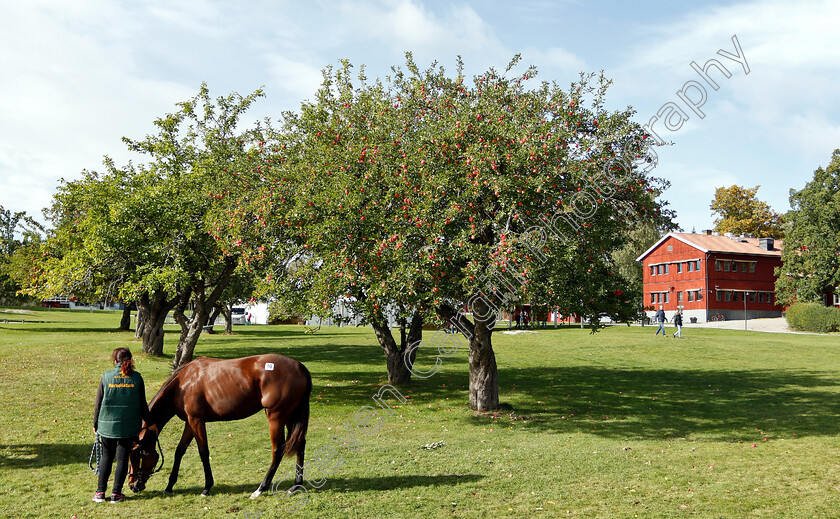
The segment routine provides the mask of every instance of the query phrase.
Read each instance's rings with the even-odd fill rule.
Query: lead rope
[[[99,434],[97,432],[96,438],[94,442],[89,460],[89,467],[97,476],[99,473],[99,467],[101,456],[101,443]],[[93,465],[95,459],[96,466]]]

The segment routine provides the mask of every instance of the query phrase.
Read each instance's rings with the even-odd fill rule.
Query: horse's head
[[[139,492],[144,490],[146,482],[153,473],[157,471],[156,468],[159,458],[156,448],[158,435],[157,428],[152,428],[144,427],[141,432],[138,439],[129,455],[129,473],[128,478],[129,488],[134,492]]]

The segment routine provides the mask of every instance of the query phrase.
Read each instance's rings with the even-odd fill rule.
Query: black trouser
[[[99,465],[99,478],[97,492],[105,492],[107,486],[115,456],[117,461],[112,492],[117,494],[121,494],[123,485],[127,476],[129,454],[132,448],[136,438],[127,438],[119,439],[100,437],[102,448],[102,453]]]

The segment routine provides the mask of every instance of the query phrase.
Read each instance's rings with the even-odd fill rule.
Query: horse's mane
[[[162,394],[167,387],[178,375],[191,361],[176,367],[170,375],[164,382],[159,389],[150,402],[149,407],[151,407]]]

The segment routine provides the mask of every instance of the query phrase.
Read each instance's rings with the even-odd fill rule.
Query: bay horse
[[[157,426],[158,432],[144,427],[139,439],[129,458],[129,487],[135,492],[142,491],[148,478],[152,475],[158,456],[155,449],[158,434],[172,417],[177,415],[185,424],[181,439],[176,449],[172,470],[165,492],[170,493],[177,480],[181,460],[194,437],[204,469],[205,485],[201,495],[206,497],[214,483],[211,466],[205,423],[215,421],[227,421],[247,418],[264,409],[268,419],[272,450],[272,460],[264,479],[250,498],[255,498],[268,489],[284,454],[297,454],[295,485],[303,484],[304,451],[310,411],[311,375],[304,365],[293,359],[279,354],[265,354],[226,360],[202,357],[185,364],[175,370],[153,398],[149,407],[152,424]]]

